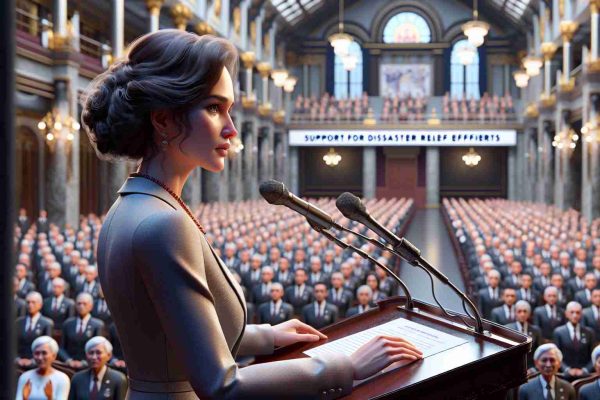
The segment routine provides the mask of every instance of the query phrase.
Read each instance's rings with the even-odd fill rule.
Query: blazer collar
[[[175,209],[180,209],[181,207],[175,198],[168,192],[159,185],[148,179],[140,177],[129,177],[125,182],[118,192],[122,196],[129,194],[145,194],[150,195],[162,200]]]

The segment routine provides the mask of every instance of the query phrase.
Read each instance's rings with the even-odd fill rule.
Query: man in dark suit
[[[260,284],[255,285],[252,290],[252,295],[253,303],[257,305],[257,306],[263,303],[271,301],[271,286],[273,282],[274,272],[271,266],[264,266],[261,270],[261,280]]]
[[[491,318],[492,309],[502,305],[502,301],[501,296],[499,285],[500,281],[500,273],[496,270],[492,270],[488,272],[488,278],[489,286],[480,290],[479,292],[478,305],[481,311],[484,318],[489,319]]]
[[[508,324],[506,326],[525,334],[532,338],[532,349],[536,349],[542,341],[541,331],[539,327],[528,322],[531,315],[531,306],[526,300],[520,300],[515,304],[516,316],[516,321]],[[533,352],[529,352],[527,356],[527,363],[528,369],[534,368],[533,356]]]
[[[17,277],[13,277],[13,296],[16,318],[21,317],[26,315],[27,308],[25,300],[19,297],[17,294],[18,289],[19,285],[19,281]]]
[[[343,277],[342,273],[338,272],[334,272],[331,277],[331,288],[328,293],[328,302],[335,305],[338,309],[340,316],[345,316],[346,312],[350,306],[353,299],[352,292],[347,289],[343,288]]]
[[[557,327],[554,332],[553,341],[564,354],[564,358],[562,367],[566,377],[576,379],[580,377],[586,376],[594,369],[589,357],[592,351],[595,338],[592,330],[580,324],[582,313],[582,308],[580,304],[575,301],[568,303],[565,313],[568,322],[564,325]]]
[[[564,251],[559,254],[559,260],[560,266],[552,272],[554,273],[560,273],[563,277],[566,282],[573,277],[573,271],[571,265],[570,256],[568,252]]]
[[[519,400],[545,400],[549,399],[558,400],[576,400],[576,394],[572,385],[566,381],[561,379],[556,376],[560,369],[563,355],[556,345],[552,343],[548,343],[538,347],[534,354],[534,359],[536,367],[540,372],[539,376],[532,379],[519,387]]]
[[[240,261],[236,256],[235,258],[236,247],[234,243],[229,243],[225,245],[225,250],[224,254],[223,261],[227,267],[231,270],[237,270]]]
[[[91,313],[93,317],[100,319],[104,322],[105,326],[109,326],[112,322],[112,317],[106,301],[104,295],[101,285],[99,291],[99,297],[95,300],[93,309]]]
[[[340,271],[342,274],[344,281],[344,287],[354,293],[356,289],[360,284],[359,280],[352,274],[352,262],[344,261],[340,266]]]
[[[339,316],[337,307],[334,305],[326,301],[327,293],[327,285],[324,283],[317,283],[314,287],[314,295],[315,301],[304,306],[302,311],[303,321],[317,329],[320,329],[337,321]]]
[[[551,341],[553,337],[553,333],[555,328],[565,323],[564,310],[556,305],[558,299],[557,290],[554,286],[548,286],[544,292],[544,300],[546,304],[535,308],[533,318],[533,323],[541,328],[542,336],[546,341]]]
[[[582,324],[587,327],[592,329],[597,343],[600,341],[600,289],[595,289],[592,291],[591,304],[588,308],[583,309]]]
[[[53,285],[52,283],[54,279],[60,276],[61,272],[61,266],[59,262],[53,261],[47,268],[48,276],[46,280],[40,281],[39,290],[43,297],[46,298],[51,297],[53,292]],[[68,297],[68,287],[64,287]]]
[[[579,291],[575,293],[574,301],[576,301],[582,305],[583,308],[588,307],[592,304],[591,299],[592,295],[592,291],[596,288],[597,284],[597,280],[595,275],[591,271],[585,275],[584,280],[584,289]]]
[[[16,294],[21,298],[24,299],[28,293],[35,290],[35,285],[28,279],[27,274],[27,268],[24,264],[18,263],[15,268],[15,275],[18,280],[18,286]]]
[[[599,378],[583,386],[579,389],[579,400],[595,400],[600,399],[600,378]],[[600,376],[600,346],[596,346],[592,352],[591,359],[595,369],[595,373]]]
[[[274,325],[284,322],[293,318],[294,311],[292,305],[282,301],[284,292],[283,285],[277,282],[271,283],[271,300],[260,305],[258,309],[258,323],[266,323]]]
[[[348,309],[346,313],[346,317],[349,317],[360,314],[367,311],[371,308],[370,304],[372,299],[372,291],[370,287],[366,285],[362,285],[357,289],[356,294],[358,305],[354,307]]]
[[[49,223],[47,218],[47,214],[46,210],[40,210],[39,216],[36,222],[37,228],[37,232],[40,233],[45,233],[47,234],[49,230]]]
[[[289,268],[290,264],[288,259],[284,257],[279,258],[278,268],[274,280],[277,282],[281,283],[284,289],[288,287],[293,284],[294,280],[294,276],[293,272],[291,272]]]
[[[329,284],[330,276],[326,274],[322,271],[322,264],[321,259],[317,256],[312,256],[310,259],[310,269],[309,273],[308,284],[314,287],[318,283],[324,283],[327,287]]]
[[[547,263],[542,263],[539,270],[541,273],[533,278],[533,287],[537,292],[543,293],[546,287],[548,287],[551,283],[551,279],[552,273],[550,265]],[[533,276],[529,271],[528,273]]]
[[[63,332],[60,349],[58,355],[60,360],[66,362],[72,369],[79,369],[87,367],[85,356],[85,344],[91,337],[104,335],[104,323],[100,320],[92,317],[90,313],[93,306],[93,299],[90,294],[85,292],[78,295],[76,301],[76,307],[77,317],[72,317],[66,320],[63,325]]]
[[[515,309],[514,305],[516,301],[516,293],[515,289],[511,288],[506,288],[503,293],[502,297],[504,304],[500,306],[493,309],[491,315],[491,320],[501,325],[505,325],[515,321],[516,315]]]
[[[60,330],[65,320],[75,315],[75,302],[64,295],[66,282],[62,278],[58,277],[52,281],[52,296],[45,299],[42,313],[53,321],[55,329]]]
[[[250,291],[252,291],[255,285],[260,284],[261,280],[261,270],[263,261],[260,255],[256,254],[251,257],[250,266],[250,270],[246,274],[241,276],[243,285]]]
[[[313,288],[307,285],[306,286],[307,274],[304,269],[297,269],[295,272],[295,284],[286,289],[284,298],[286,302],[291,304],[294,308],[294,315],[301,315],[303,307],[313,301]]]
[[[52,336],[53,321],[43,316],[40,311],[42,307],[43,300],[41,294],[35,291],[29,293],[25,300],[27,304],[27,315],[16,319],[15,328],[17,339],[17,353],[16,364],[22,367],[29,367],[34,365],[34,362],[31,347],[32,342],[37,338],[41,336]]]
[[[85,270],[85,281],[77,287],[77,294],[83,293],[87,293],[91,295],[93,299],[97,299],[99,295],[100,283],[99,285],[97,267],[93,265],[88,265]]]
[[[567,286],[572,294],[576,293],[584,289],[585,289],[585,280],[586,268],[585,264],[579,262],[575,262],[573,269],[575,274],[572,278],[567,281]]]
[[[532,275],[523,273],[521,276],[521,287],[517,291],[517,299],[527,301],[531,305],[532,309],[537,306],[540,298],[540,293],[532,288],[533,280]]]
[[[507,275],[503,282],[503,288],[509,288],[516,289],[520,288],[521,283],[520,280],[522,272],[522,266],[520,262],[515,260],[511,262],[510,269],[510,274]]]
[[[124,400],[127,392],[128,384],[126,376],[122,373],[108,367],[107,363],[110,359],[112,355],[112,345],[107,339],[101,336],[97,336],[87,341],[85,346],[86,360],[90,368],[77,373],[72,377],[69,395],[69,400],[96,400],[103,399]]]

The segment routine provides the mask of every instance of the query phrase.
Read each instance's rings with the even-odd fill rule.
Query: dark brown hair
[[[237,50],[229,41],[209,35],[200,36],[180,30],[166,29],[144,35],[133,42],[126,51],[126,56],[118,60],[106,71],[98,76],[90,83],[83,102],[82,123],[98,156],[108,160],[123,158],[135,160],[155,155],[158,150],[153,135],[153,128],[150,118],[151,110],[172,109],[177,121],[187,126],[188,114],[191,108],[208,95],[221,76],[223,67],[227,68],[232,78],[236,78],[238,57]]]

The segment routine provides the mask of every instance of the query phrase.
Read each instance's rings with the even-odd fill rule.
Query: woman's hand
[[[31,379],[28,379],[23,388],[22,394],[23,396],[23,400],[28,400],[31,394],[32,388],[32,384],[30,380]]]
[[[53,387],[52,382],[50,379],[45,386],[44,388],[44,392],[48,400],[52,400],[53,398]]]
[[[283,346],[299,342],[314,342],[328,337],[314,328],[296,319],[293,319],[273,326],[272,327],[274,334],[274,343],[276,347]]]
[[[357,350],[350,356],[352,363],[354,374],[354,380],[360,380],[365,379],[378,372],[395,362],[406,360],[410,361],[414,361],[422,358],[422,352],[417,349],[413,344],[399,337],[385,336],[377,336],[366,343]]]

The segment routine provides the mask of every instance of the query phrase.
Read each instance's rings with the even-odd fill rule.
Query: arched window
[[[341,57],[335,54],[334,73],[334,96],[337,98],[352,98],[360,96],[363,91],[363,57],[362,50],[359,44],[354,41],[349,48],[349,54],[357,57],[357,62],[355,67],[351,72],[346,71]]]
[[[474,98],[478,100],[480,96],[479,87],[479,57],[477,49],[465,39],[456,42],[453,46],[451,54],[450,66],[451,70],[451,81],[450,90],[452,98],[462,99],[466,93],[466,99]],[[465,66],[461,61],[461,51],[472,51],[473,56],[471,63]]]
[[[390,19],[385,26],[383,33],[383,43],[427,43],[431,42],[431,31],[425,19],[421,16],[413,12],[401,12]]]

